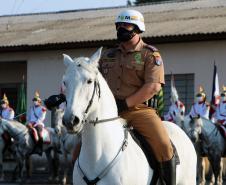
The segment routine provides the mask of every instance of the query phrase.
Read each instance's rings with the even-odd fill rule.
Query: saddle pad
[[[48,130],[44,128],[42,129],[43,143],[48,144],[50,144],[51,140],[50,138],[50,134]]]

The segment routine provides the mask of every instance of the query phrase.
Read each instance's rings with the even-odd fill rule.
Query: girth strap
[[[101,178],[97,177],[93,180],[90,180],[85,176],[84,175],[83,179],[87,184],[88,185],[96,185],[96,184],[100,179]]]

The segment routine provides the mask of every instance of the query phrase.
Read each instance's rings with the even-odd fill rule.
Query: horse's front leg
[[[53,180],[53,165],[51,153],[51,149],[47,149],[46,151],[45,149],[45,154],[47,159],[48,165],[49,176],[48,179],[50,182]]]
[[[32,165],[31,156],[27,156],[29,157],[26,157],[25,161],[26,173],[26,182],[30,182],[32,174]]]
[[[63,172],[64,174],[63,175],[62,184],[65,185],[66,185],[67,181],[68,166],[67,164],[68,162],[67,153],[68,152],[64,151],[64,165],[63,163],[64,167]]]
[[[212,156],[209,157],[209,158],[212,168],[215,180],[214,185],[222,185],[223,183],[222,176],[221,172],[222,174],[222,166],[223,166],[222,164],[221,157],[216,155]]]

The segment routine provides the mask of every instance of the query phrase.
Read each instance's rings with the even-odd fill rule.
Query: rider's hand
[[[57,107],[62,103],[66,101],[66,98],[64,94],[61,94],[57,95],[53,95],[48,98],[44,100],[44,103],[47,108],[47,109],[52,110],[52,108]]]

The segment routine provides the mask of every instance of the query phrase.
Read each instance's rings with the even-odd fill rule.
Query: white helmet
[[[124,10],[126,11],[122,11],[117,17],[115,21],[115,23],[123,22],[128,23],[129,23],[133,24],[137,26],[141,32],[144,32],[145,30],[144,19],[143,15],[139,12],[135,10]]]

